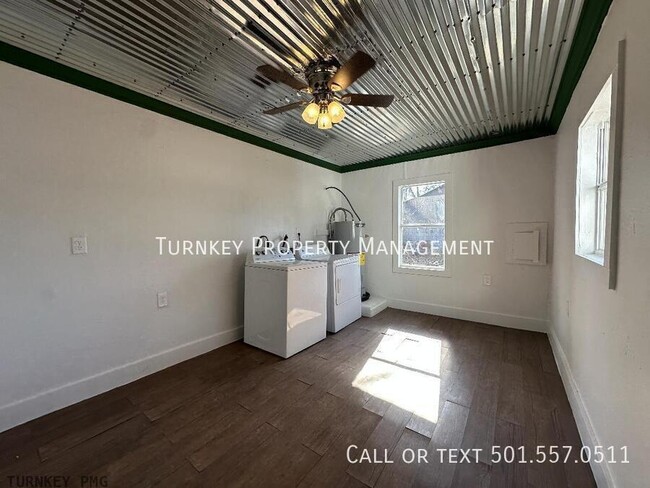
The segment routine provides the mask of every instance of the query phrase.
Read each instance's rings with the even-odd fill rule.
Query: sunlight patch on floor
[[[440,397],[440,373],[442,349],[442,341],[423,336],[389,329],[380,343],[353,381],[352,385],[372,395],[413,413],[426,420],[437,423]]]

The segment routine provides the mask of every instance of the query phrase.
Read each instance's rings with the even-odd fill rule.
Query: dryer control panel
[[[295,256],[290,252],[279,252],[275,250],[261,250],[257,249],[251,253],[251,259],[253,263],[264,263],[277,262],[296,261]]]

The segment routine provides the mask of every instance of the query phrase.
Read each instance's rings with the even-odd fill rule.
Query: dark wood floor
[[[16,476],[70,476],[69,486],[82,486],[84,475],[112,487],[250,486],[281,487],[409,487],[595,487],[589,466],[577,461],[580,439],[546,335],[388,309],[373,319],[365,318],[290,359],[283,360],[238,342],[0,434],[0,486],[18,486]],[[535,459],[537,446],[575,446],[567,463],[494,463],[491,454],[493,445],[525,448],[526,459]],[[365,449],[395,463],[347,463],[346,450],[352,444],[360,448],[351,452],[357,458]],[[464,463],[439,462],[440,449],[475,449]],[[428,463],[405,463],[401,457],[411,449],[425,453]]]

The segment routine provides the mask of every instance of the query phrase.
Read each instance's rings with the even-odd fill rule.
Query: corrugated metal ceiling
[[[543,127],[548,121],[580,13],[583,0],[450,0],[428,1],[299,0],[291,1],[249,0],[87,0],[0,0],[0,39],[34,53],[282,145],[341,166]],[[296,73],[318,56],[333,55],[343,62],[359,49],[375,58],[377,66],[353,85],[349,92],[393,94],[397,97],[388,109],[348,107],[348,118],[327,132],[304,123],[298,110],[275,116],[262,116],[262,110],[299,100],[301,96],[286,86],[270,82],[254,71],[258,65],[268,63]]]

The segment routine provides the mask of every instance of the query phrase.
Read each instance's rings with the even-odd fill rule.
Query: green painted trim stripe
[[[435,148],[394,156],[343,166],[342,169],[343,173],[399,163],[433,157],[458,153],[512,143],[552,135],[548,129],[535,129],[520,132],[516,132],[467,142],[448,146]]]
[[[0,60],[110,97],[217,133],[297,159],[337,172],[341,171],[339,166],[306,154],[234,128],[197,114],[143,94],[104,80],[22,49],[0,41]]]
[[[576,87],[596,42],[603,23],[613,0],[585,0],[576,29],[574,38],[560,83],[549,121],[550,129],[554,135],[558,130]]]

